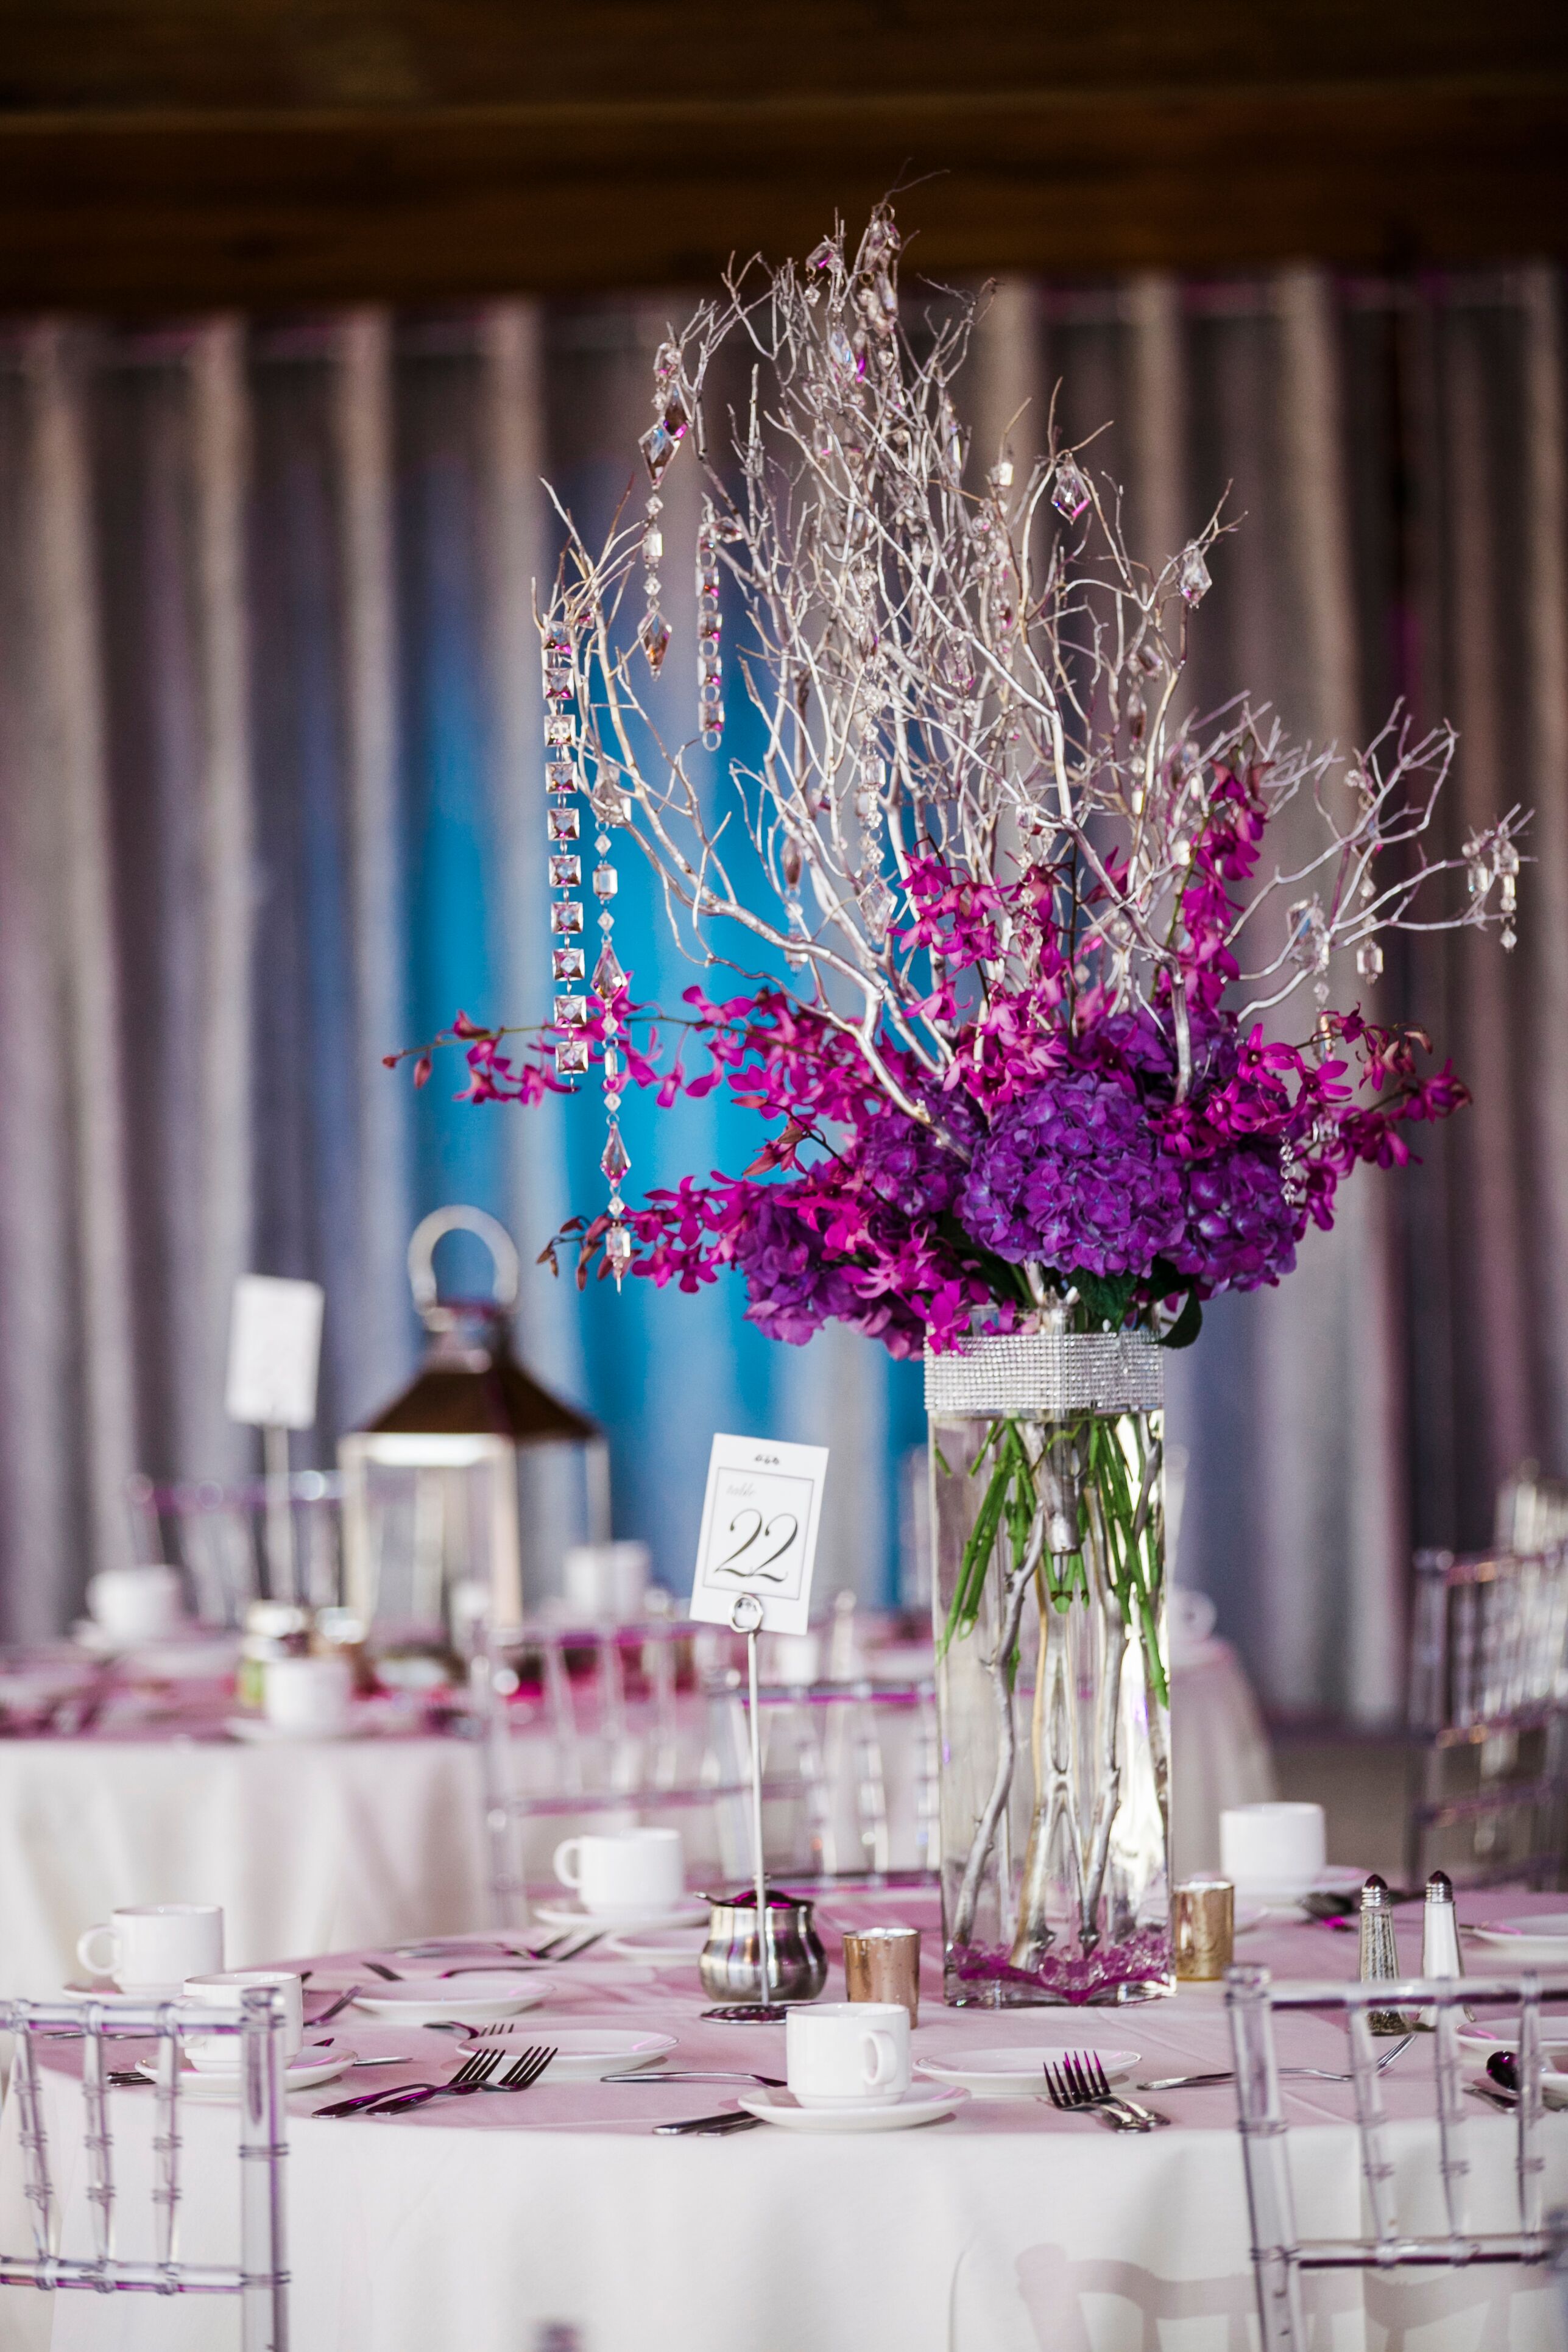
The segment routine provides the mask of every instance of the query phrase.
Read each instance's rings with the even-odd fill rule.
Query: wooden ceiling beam
[[[900,216],[918,236],[912,265],[938,278],[1009,269],[1085,277],[1147,267],[1219,271],[1310,256],[1351,268],[1480,263],[1542,253],[1568,257],[1568,58],[1499,39],[1485,70],[1435,36],[1453,32],[1441,7],[1426,50],[1455,70],[1395,73],[1392,60],[1336,58],[1337,76],[1302,77],[1299,58],[1219,57],[1231,79],[1103,78],[1107,58],[1074,55],[1075,79],[977,81],[973,44],[945,87],[866,86],[832,59],[837,87],[595,95],[592,77],[548,75],[520,97],[509,66],[497,103],[414,100],[355,104],[158,105],[150,99],[179,76],[144,77],[126,104],[38,104],[62,86],[36,62],[5,104],[6,11],[0,5],[0,308],[90,308],[132,313],[230,305],[267,310],[360,299],[429,304],[516,290],[549,293],[710,281],[732,253],[804,251],[838,209],[853,223],[890,185],[909,181]],[[674,23],[673,12],[649,5],[644,21]]]

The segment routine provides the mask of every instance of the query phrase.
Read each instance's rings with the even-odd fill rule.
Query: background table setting
[[[508,2352],[551,2321],[575,2325],[585,2352],[630,2344],[703,2348],[732,2343],[737,2312],[754,2312],[763,2346],[900,2344],[928,2352],[1016,2352],[1144,2345],[1178,2322],[1237,2338],[1254,2297],[1222,1988],[1184,1983],[1172,1999],[1078,2011],[943,2008],[936,1901],[907,1889],[838,1893],[816,1906],[828,1971],[822,2000],[791,2011],[795,2025],[720,2018],[697,1973],[702,1929],[681,1925],[684,1902],[553,1933],[458,1934],[278,1963],[304,1977],[302,2046],[288,2068],[288,2202],[294,2343],[401,2352],[443,2341]],[[901,1925],[921,1930],[921,2000],[907,2095],[804,2108],[793,2097],[796,2028],[886,2020],[877,2003],[842,2010],[845,1934]],[[1359,2178],[1342,2030],[1305,2016],[1281,2022],[1280,2053],[1285,2094],[1304,2231],[1358,2227]],[[184,2300],[0,2297],[0,2341],[8,2346],[204,2347],[214,2341],[212,2314]],[[195,2070],[184,2075],[187,2254],[221,2245],[233,2225],[234,2078]],[[1453,2317],[1475,2342],[1553,2342],[1542,2273],[1481,2271],[1415,2287],[1420,2317]],[[1528,1966],[1568,1943],[1568,1900],[1497,1890],[1461,1900],[1473,1967]],[[1242,1906],[1237,1957],[1295,1978],[1353,1976],[1357,1940],[1280,1901]],[[1383,2074],[1396,2163],[1415,2179],[1432,2165],[1430,2042],[1416,2035]],[[46,2044],[45,2098],[69,2244],[83,2227],[77,2043]],[[1114,2130],[1096,2113],[1059,2113],[1045,2095],[1044,2066],[1070,2052],[1097,2054],[1117,2090],[1168,2121],[1147,2130]],[[113,2123],[127,2240],[149,2171],[153,2099],[130,2047],[116,2064]],[[1476,2098],[1467,2137],[1479,2210],[1511,2184],[1513,2125]],[[0,2126],[0,2242],[21,2243],[26,2230],[15,2100]],[[1360,2282],[1310,2282],[1309,2310],[1333,2315],[1335,2345],[1360,2342]],[[477,2052],[495,2061],[483,2087],[376,2114],[331,2112],[347,2099],[408,2100],[459,2077]],[[1549,2200],[1568,2193],[1568,2121],[1546,2118]],[[1419,1967],[1421,1911],[1395,1913],[1402,1967]],[[737,2127],[676,2137],[666,2128],[713,2116]],[[1482,2083],[1488,2045],[1478,2034],[1466,2066]],[[1386,2317],[1374,2281],[1364,2313]]]

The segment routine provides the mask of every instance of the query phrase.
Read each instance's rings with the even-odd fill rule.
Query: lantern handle
[[[475,1207],[455,1204],[436,1210],[425,1217],[415,1229],[408,1246],[407,1265],[415,1303],[423,1316],[438,1305],[438,1291],[434,1265],[434,1247],[449,1233],[459,1230],[469,1232],[482,1241],[489,1251],[494,1265],[493,1296],[498,1306],[509,1310],[516,1306],[521,1287],[521,1262],[516,1246],[504,1226],[496,1218]]]

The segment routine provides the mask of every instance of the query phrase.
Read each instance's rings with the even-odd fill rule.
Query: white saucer
[[[1487,2022],[1459,2023],[1456,2038],[1462,2048],[1487,2053],[1498,2050],[1516,2051],[1520,2043],[1520,2021],[1515,2017],[1502,2016]],[[1568,2017],[1542,2017],[1539,2021],[1541,2047],[1545,2050],[1568,2048]]]
[[[333,2080],[351,2065],[357,2053],[345,2045],[328,2057],[312,2058],[308,2051],[301,2051],[284,2069],[284,2086],[287,2093],[308,2090]],[[238,2095],[239,2069],[186,2068],[180,2073],[180,2096],[205,2099],[234,2099]],[[151,2081],[157,2080],[157,2061],[143,2060],[137,2063],[136,2071]]]
[[[628,1935],[613,1935],[606,1939],[606,1950],[614,1955],[647,1963],[657,1967],[696,1966],[710,1935],[707,1925],[651,1929]]]
[[[1467,1927],[1465,1933],[1500,1959],[1510,1958],[1524,1962],[1556,1961],[1568,1965],[1568,1911],[1558,1913],[1522,1915],[1480,1926]]]
[[[945,2089],[935,2084],[914,2084],[900,2100],[880,2105],[863,2102],[831,2107],[802,2107],[786,2090],[762,2089],[741,2095],[737,2103],[742,2109],[764,2122],[805,2133],[870,2133],[903,2130],[940,2120],[955,2112],[966,2100],[963,2089]]]
[[[531,1916],[536,1923],[553,1931],[577,1930],[622,1936],[657,1927],[709,1924],[711,1907],[700,1899],[685,1898],[667,1910],[608,1916],[586,1911],[578,1902],[552,1902],[531,1905]]]
[[[557,2053],[545,2072],[553,2080],[591,2081],[649,2065],[677,2047],[677,2036],[660,2032],[620,2030],[599,2027],[569,2029],[531,2020],[526,2026],[507,2027],[458,2046],[464,2057],[486,2049],[547,2044]]]
[[[1059,2063],[1069,2049],[1097,2055],[1110,2084],[1126,2081],[1142,2063],[1140,2053],[1122,2046],[1111,2046],[1081,2038],[1058,2044],[984,2049],[919,2056],[915,2061],[916,2071],[940,2084],[963,2089],[972,2097],[984,2100],[1046,2098],[1045,2063]]]
[[[548,1979],[508,1970],[448,1979],[432,1977],[382,1983],[358,1993],[353,2005],[369,2014],[415,2025],[447,2021],[478,2026],[506,2019],[538,2005],[552,1989]]]

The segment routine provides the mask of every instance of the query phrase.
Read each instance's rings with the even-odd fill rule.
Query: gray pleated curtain
[[[585,1104],[525,1116],[454,1106],[444,1080],[416,1100],[379,1059],[457,1010],[534,1021],[545,1008],[533,582],[552,544],[541,474],[602,515],[626,486],[666,303],[635,301],[119,330],[45,320],[7,333],[0,361],[0,1622],[33,1633],[64,1622],[90,1568],[122,1556],[125,1474],[233,1475],[252,1454],[220,1411],[228,1288],[244,1268],[320,1276],[330,1291],[321,1451],[405,1376],[416,1346],[401,1259],[413,1219],[442,1198],[477,1198],[535,1245],[571,1208],[596,1203],[595,1118]],[[1180,1573],[1211,1591],[1273,1705],[1375,1719],[1398,1703],[1406,1557],[1414,1541],[1483,1541],[1497,1479],[1527,1456],[1568,1473],[1568,664],[1561,281],[1544,268],[1460,278],[1348,284],[1306,269],[1230,284],[998,288],[981,320],[970,399],[976,434],[1026,458],[1050,402],[1124,486],[1133,540],[1161,559],[1227,493],[1236,520],[1195,630],[1191,698],[1201,710],[1247,685],[1300,733],[1360,741],[1401,696],[1422,724],[1448,715],[1463,738],[1443,824],[1447,846],[1514,799],[1537,810],[1517,954],[1476,939],[1423,940],[1390,957],[1376,1009],[1427,1026],[1477,1097],[1402,1175],[1359,1174],[1282,1290],[1213,1305],[1199,1349],[1173,1365],[1173,1436],[1189,1454]],[[761,1344],[731,1296],[586,1300],[535,1274],[522,1320],[531,1360],[611,1426],[622,1531],[650,1534],[671,1582],[687,1574],[701,1463],[716,1425],[831,1438],[838,1474],[825,1580],[886,1593],[896,1577],[896,1465],[920,1435],[919,1375],[840,1334],[799,1355]],[[634,1187],[732,1157],[734,1129],[687,1112],[634,1139]]]

